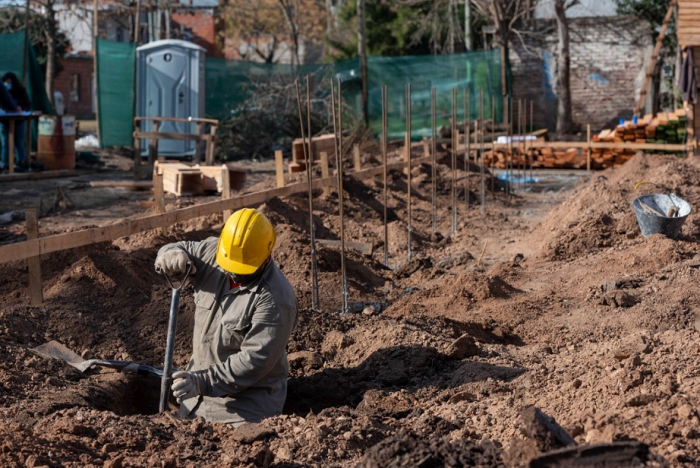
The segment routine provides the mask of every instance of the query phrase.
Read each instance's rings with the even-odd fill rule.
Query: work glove
[[[181,371],[177,371],[172,375],[173,381],[171,388],[178,403],[188,399],[204,395],[206,391],[206,382],[202,371],[195,372]]]
[[[170,276],[178,274],[184,274],[187,270],[187,264],[190,260],[186,252],[179,249],[173,249],[165,252],[157,257],[155,263],[155,268],[157,272],[163,272]],[[190,272],[195,274],[196,270],[193,264]]]

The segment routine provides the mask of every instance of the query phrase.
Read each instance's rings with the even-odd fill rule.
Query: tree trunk
[[[290,35],[292,51],[292,55],[291,60],[292,64],[300,64],[299,50],[297,22],[295,20],[295,16],[292,10],[292,6],[285,0],[277,0],[280,6],[290,31]]]
[[[564,2],[564,0],[554,0],[554,5],[558,30],[557,84],[558,100],[556,131],[559,134],[566,134],[571,133],[573,129],[571,93],[570,86],[570,62],[569,31]]]
[[[47,40],[46,76],[45,79],[46,92],[49,100],[52,106],[55,106],[54,97],[54,78],[56,66],[56,38],[57,28],[54,7],[54,0],[50,0],[45,3],[46,13],[46,29],[45,33]]]

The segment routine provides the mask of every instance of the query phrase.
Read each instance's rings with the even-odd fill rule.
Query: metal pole
[[[389,266],[388,226],[388,213],[387,209],[388,201],[388,189],[387,185],[388,178],[387,174],[388,170],[388,165],[387,142],[388,138],[387,134],[388,128],[388,88],[385,84],[382,88],[382,140],[381,145],[383,160],[383,193],[384,215],[384,244],[385,266]]]
[[[512,158],[513,146],[512,142],[513,136],[513,105],[511,97],[507,95],[508,112],[507,110],[508,120],[507,130],[508,134],[508,152],[506,168],[507,182],[508,201],[510,202],[512,193],[512,175],[510,169],[512,166]]]
[[[480,117],[479,115],[480,123],[480,163],[481,185],[480,191],[481,193],[481,201],[480,214],[483,215],[485,214],[485,186],[484,151],[484,118],[483,120],[484,112],[484,94],[482,88],[479,93],[479,107]]]
[[[495,123],[495,97],[493,94],[491,97],[491,102],[492,130],[491,134],[492,150],[492,158],[491,163],[489,166],[491,174],[491,189],[492,199],[495,199],[495,175],[492,169],[495,164]]]
[[[300,93],[299,80],[295,79],[295,84],[300,124],[302,139],[302,146],[304,155],[304,159],[307,166],[307,181],[309,185],[309,198],[310,206],[309,210],[310,224],[309,228],[310,230],[311,258],[311,267],[313,272],[315,265],[315,248],[313,222],[313,218],[311,194],[312,190],[310,176],[310,159],[307,153],[307,148],[304,127]],[[318,304],[316,300],[316,292],[314,289],[314,284],[312,284],[312,309],[317,310]]]
[[[412,168],[411,159],[411,136],[412,132],[411,127],[411,86],[410,83],[405,86],[406,124],[406,136],[405,134],[406,146],[407,180],[407,199],[408,221],[408,261],[412,261],[412,176],[411,172]]]
[[[530,123],[529,133],[532,133],[533,129],[533,111],[534,101],[530,101],[530,114],[529,125]],[[533,183],[532,170],[533,172],[533,162],[534,156],[532,153],[532,141],[530,144],[530,175],[531,183]]]
[[[436,151],[436,90],[434,86],[431,90],[431,101],[432,123],[432,170],[431,174],[432,178],[432,227],[433,233],[437,233],[437,175],[436,164],[437,164]]]
[[[457,231],[457,214],[456,191],[456,177],[457,163],[456,154],[458,139],[457,134],[457,92],[456,88],[452,88],[452,121],[451,127],[452,131],[452,194],[452,235],[455,236]]]
[[[343,313],[349,312],[348,301],[348,296],[345,251],[344,216],[344,199],[343,176],[343,152],[342,137],[343,127],[342,114],[343,110],[342,105],[342,81],[338,79],[338,155],[339,160],[337,169],[338,175],[339,216],[340,220],[341,260],[342,287],[343,289]]]

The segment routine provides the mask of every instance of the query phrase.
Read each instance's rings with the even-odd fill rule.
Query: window
[[[70,83],[69,98],[70,102],[79,102],[81,97],[81,78],[80,74],[75,73],[70,75]]]

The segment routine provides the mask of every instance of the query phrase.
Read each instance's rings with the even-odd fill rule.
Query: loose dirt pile
[[[487,198],[486,216],[479,216],[473,192],[468,209],[464,200],[465,173],[459,170],[460,199],[458,233],[451,237],[450,172],[440,165],[438,234],[431,232],[430,182],[423,167],[415,167],[413,261],[407,262],[405,178],[398,170],[389,176],[389,268],[384,265],[382,185],[377,181],[346,180],[346,231],[351,240],[371,243],[375,251],[369,256],[349,249],[347,264],[350,303],[355,313],[340,315],[340,255],[335,248],[319,247],[321,311],[311,311],[307,200],[303,196],[271,200],[260,207],[278,228],[278,244],[274,257],[297,291],[301,317],[289,345],[289,392],[284,414],[238,430],[201,421],[181,421],[169,414],[156,416],[159,381],[107,370],[82,374],[64,363],[35,356],[29,348],[55,339],[87,358],[123,359],[160,367],[163,359],[170,290],[152,268],[156,252],[164,243],[216,236],[219,216],[173,227],[166,235],[143,233],[111,243],[49,255],[42,259],[46,303],[39,307],[27,307],[25,265],[4,265],[0,286],[0,418],[0,463],[4,466],[68,465],[161,466],[517,466],[565,444],[549,444],[549,432],[533,431],[525,415],[533,405],[552,418],[582,446],[598,443],[628,442],[627,466],[692,466],[700,456],[700,416],[697,412],[700,381],[695,357],[700,347],[694,319],[700,303],[694,292],[699,272],[698,226],[692,214],[679,240],[639,236],[630,207],[635,182],[645,180],[668,185],[694,206],[700,206],[700,169],[696,162],[657,156],[638,156],[621,168],[597,174],[581,184],[555,209],[556,195],[522,192],[510,201],[502,194]],[[190,356],[194,308],[191,285],[183,290],[174,365],[183,367]],[[314,210],[314,227],[319,238],[337,240],[339,228],[337,192],[324,198],[319,191]],[[472,192],[477,186],[477,174],[469,173]]]

